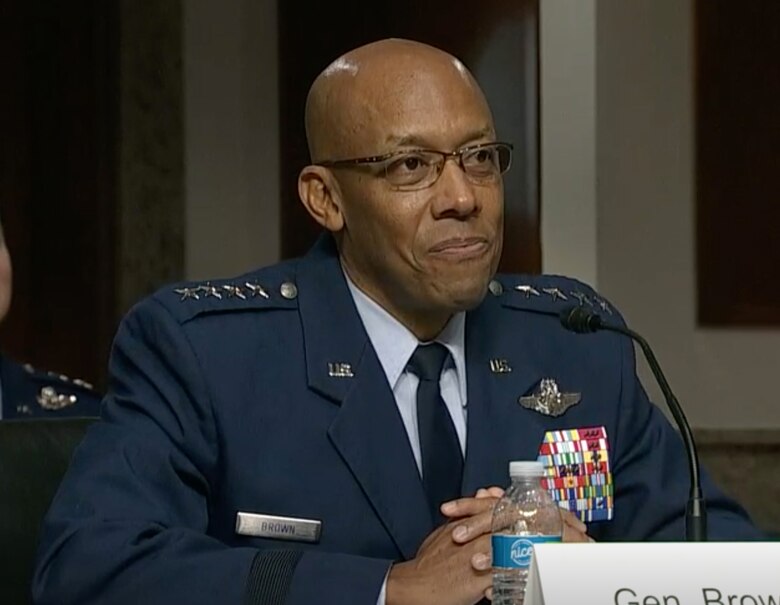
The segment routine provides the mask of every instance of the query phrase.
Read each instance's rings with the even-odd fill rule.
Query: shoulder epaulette
[[[36,402],[45,410],[56,411],[71,406],[78,402],[79,395],[86,392],[95,397],[99,397],[92,384],[77,378],[72,378],[60,373],[39,370],[28,364],[23,364],[23,369],[37,386]],[[24,413],[24,409],[17,412]]]
[[[186,321],[202,314],[251,310],[297,308],[298,291],[294,280],[262,271],[231,279],[190,282],[168,286],[155,295],[169,308],[180,321]]]
[[[557,315],[564,309],[575,305],[592,308],[594,312],[613,316],[615,312],[610,304],[589,286],[575,279],[560,276],[548,275],[499,275],[490,283],[490,291],[496,296],[500,296],[502,305],[512,308]]]
[[[52,382],[75,387],[89,391],[94,391],[94,386],[90,383],[77,378],[71,378],[66,375],[50,371],[38,370],[30,364],[22,364],[24,369],[34,380],[42,382]]]

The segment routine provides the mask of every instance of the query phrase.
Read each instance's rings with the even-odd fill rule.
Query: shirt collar
[[[392,389],[394,389],[408,362],[420,342],[410,330],[355,285],[344,270],[345,278],[359,315]],[[457,377],[462,402],[465,407],[467,401],[465,351],[465,312],[458,312],[450,319],[435,341],[443,345],[449,350]]]

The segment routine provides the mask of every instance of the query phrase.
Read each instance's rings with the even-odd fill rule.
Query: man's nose
[[[447,158],[443,166],[442,171],[436,184],[438,190],[433,205],[433,211],[437,218],[449,216],[466,217],[478,211],[479,205],[474,186],[461,166],[457,158]]]

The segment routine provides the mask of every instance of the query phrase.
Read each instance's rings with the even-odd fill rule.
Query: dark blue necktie
[[[442,398],[439,384],[442,370],[449,355],[448,349],[438,343],[418,346],[408,364],[407,368],[419,378],[419,385],[417,391],[417,414],[421,454],[423,483],[434,524],[438,524],[444,520],[439,510],[441,503],[460,497],[463,467],[463,459],[461,449],[455,428],[445,403]]]

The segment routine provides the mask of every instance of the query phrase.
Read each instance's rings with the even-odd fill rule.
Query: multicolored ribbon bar
[[[545,466],[545,477],[543,483],[555,501],[562,507],[572,512],[585,522],[604,521],[613,519],[614,489],[610,466],[609,445],[606,430],[603,426],[550,431],[546,433],[540,446],[538,460]]]

